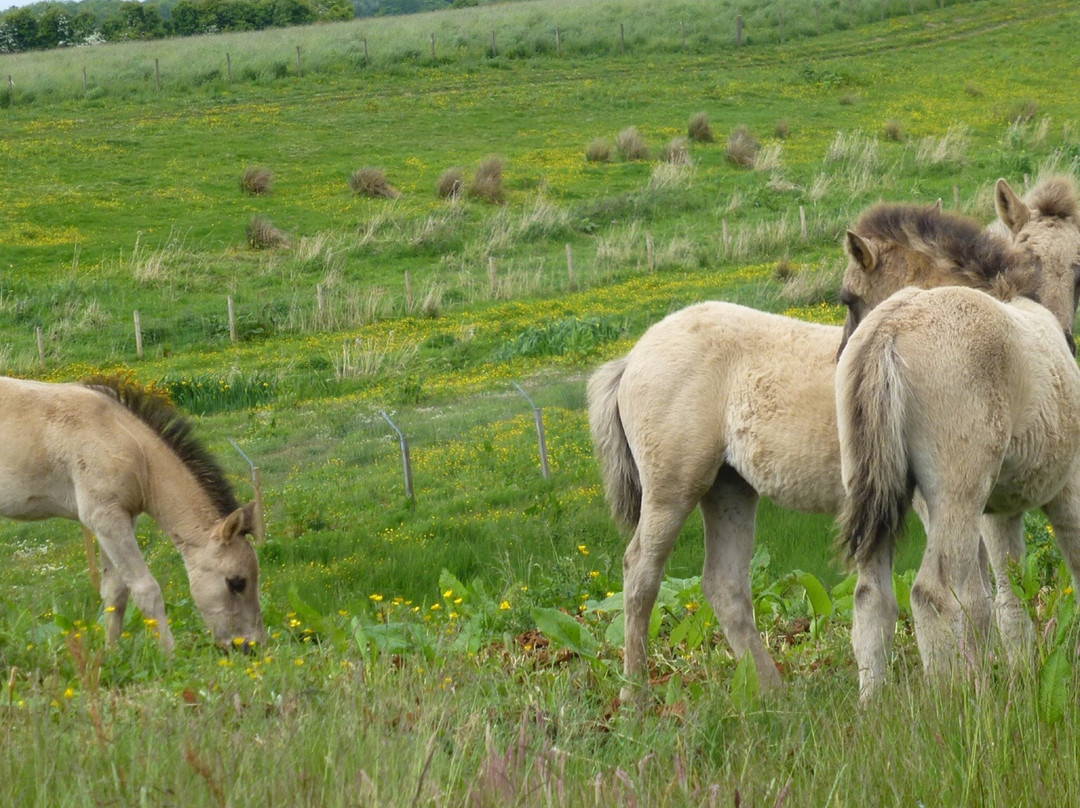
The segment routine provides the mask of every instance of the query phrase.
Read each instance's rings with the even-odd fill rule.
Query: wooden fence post
[[[953,189],[954,203],[954,210],[959,211],[960,205],[960,194],[958,185],[954,185]]]
[[[161,87],[160,74],[159,59],[155,57],[155,78],[156,88],[160,93]]]
[[[136,343],[136,348],[137,358],[142,359],[143,357],[143,340],[141,328],[141,320],[139,311],[135,310],[133,315]]]
[[[302,77],[301,49],[299,45],[296,46],[297,62],[297,67],[298,77]]]
[[[237,335],[235,309],[233,296],[229,295],[227,299],[228,316],[230,340],[233,344],[237,342]]]
[[[808,242],[808,235],[806,215],[804,206],[799,205],[800,227],[801,237],[803,242]]]
[[[496,295],[497,291],[497,279],[495,263],[493,256],[489,256],[488,268],[488,272],[490,295],[493,299]]]
[[[432,62],[436,60],[435,34],[431,32],[430,37],[430,44],[431,56]]]
[[[226,53],[227,71],[228,82],[232,83],[233,79],[233,75],[231,63],[231,55],[229,52]]]
[[[727,221],[725,218],[722,222],[722,240],[725,256],[728,255],[730,248],[730,239]]]
[[[736,46],[741,48],[743,37],[743,19],[741,15],[738,15],[736,19]]]
[[[653,237],[651,231],[646,230],[646,237],[647,265],[649,273],[655,272],[654,247]]]
[[[369,58],[368,43],[366,37],[361,40],[363,41],[364,55],[365,65],[369,64],[370,60]]]
[[[324,288],[321,283],[316,286],[317,308],[317,318],[321,326],[324,322],[325,318],[325,311]]]
[[[84,97],[87,93],[88,89],[87,70],[85,66],[83,66],[82,71],[82,79],[83,91]]]
[[[409,270],[405,270],[404,276],[406,297],[406,312],[411,313],[413,309],[413,294],[411,278],[411,274]]]

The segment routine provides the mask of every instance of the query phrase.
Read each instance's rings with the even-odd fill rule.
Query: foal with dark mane
[[[615,521],[634,532],[624,558],[626,641],[624,671],[631,686],[644,671],[649,619],[666,561],[686,519],[700,505],[705,529],[703,588],[736,656],[752,653],[763,687],[779,685],[780,677],[756,628],[749,577],[758,497],[767,495],[779,505],[796,510],[837,514],[844,499],[836,421],[835,369],[844,329],[805,322],[723,302],[707,302],[684,308],[652,326],[627,355],[597,368],[588,384],[590,428]],[[929,207],[886,205],[874,209],[849,232],[845,243],[850,259],[846,299],[860,315],[904,285],[935,286],[948,283],[993,284],[993,279],[963,274],[968,262],[942,261],[940,243],[947,238],[960,246],[986,238],[976,224]],[[997,206],[1015,241],[1023,240],[1033,252],[1023,260],[1033,263],[1045,255],[1038,278],[1041,296],[1072,296],[1080,247],[1080,225],[1047,215],[1017,198],[1003,181],[998,184]]]
[[[265,638],[259,601],[258,560],[246,536],[252,529],[252,506],[240,507],[220,467],[195,437],[189,423],[163,397],[116,379],[97,378],[82,384],[51,384],[0,377],[0,514],[23,521],[60,517],[79,521],[98,536],[102,560],[101,594],[106,608],[107,640],[114,643],[122,631],[124,613],[130,595],[146,618],[155,621],[163,650],[172,652],[174,640],[165,615],[162,592],[143,559],[135,537],[135,522],[142,511],[152,516],[183,556],[193,599],[219,645],[251,645]]]
[[[1007,575],[1008,565],[1024,555],[1023,513],[1041,507],[1049,518],[1074,578],[1080,577],[1080,374],[1074,358],[1071,325],[1077,306],[1080,265],[1071,254],[1072,289],[1040,289],[1023,263],[1027,242],[1018,241],[1020,256],[997,252],[954,254],[951,258],[969,272],[995,278],[984,294],[965,289],[902,290],[861,320],[855,304],[848,309],[856,327],[838,363],[836,396],[844,481],[849,497],[839,520],[840,533],[858,567],[853,638],[864,699],[883,683],[897,612],[891,577],[893,548],[916,486],[925,500],[928,544],[911,595],[918,645],[927,673],[938,676],[957,667],[972,612],[990,595],[983,585],[979,557],[980,534],[997,579],[995,602],[998,627],[1013,663],[1029,657],[1033,635],[1030,619],[1012,591]],[[852,303],[872,284],[857,272],[848,275]],[[1057,206],[1058,217],[1076,225],[1080,219],[1075,203]]]

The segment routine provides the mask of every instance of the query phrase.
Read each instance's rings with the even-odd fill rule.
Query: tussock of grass
[[[691,117],[688,126],[688,137],[692,142],[701,143],[712,143],[715,139],[707,113],[703,112],[698,112]]]
[[[754,160],[757,155],[760,145],[757,139],[745,125],[739,125],[729,135],[726,155],[728,160],[737,166],[749,168],[753,166]]]
[[[628,161],[640,161],[648,159],[649,153],[648,147],[643,135],[636,127],[631,126],[620,131],[616,137],[615,143],[616,149],[622,159]]]
[[[464,173],[462,169],[456,167],[452,167],[442,172],[439,177],[436,184],[436,196],[441,199],[454,201],[460,198],[464,190]]]
[[[688,140],[683,137],[676,137],[669,142],[662,150],[660,156],[661,162],[677,165],[687,165],[691,163],[691,159]]]
[[[470,199],[496,204],[501,204],[505,202],[505,192],[503,186],[503,171],[504,163],[501,157],[491,156],[481,161],[477,168],[468,189],[468,195]]]
[[[952,124],[942,137],[928,136],[921,139],[917,147],[915,159],[917,166],[922,169],[944,167],[948,166],[955,167],[965,163],[970,142],[970,129],[964,124]]]
[[[269,169],[259,166],[249,166],[243,173],[240,180],[240,187],[244,193],[256,196],[263,196],[271,193],[274,179],[274,175]]]
[[[611,161],[612,157],[612,149],[611,145],[606,139],[600,138],[596,138],[590,142],[585,151],[585,158],[587,162],[598,163],[606,163]]]
[[[250,219],[247,229],[247,243],[254,249],[262,249],[283,248],[289,246],[289,240],[285,233],[272,224],[268,218],[260,215],[255,215]]]
[[[348,184],[354,195],[372,198],[397,199],[401,194],[397,189],[390,185],[382,169],[374,167],[363,167],[351,173]]]
[[[884,125],[884,133],[887,140],[894,142],[902,142],[905,138],[904,128],[902,122],[896,119],[888,119]]]

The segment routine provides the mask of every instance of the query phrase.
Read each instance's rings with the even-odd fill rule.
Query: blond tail
[[[847,347],[839,368],[837,402],[840,425],[844,480],[848,495],[838,519],[840,541],[853,559],[863,559],[893,546],[904,529],[914,487],[904,435],[905,400],[901,361],[896,352],[895,338],[878,328],[869,337]]]
[[[641,508],[641,490],[639,474],[624,432],[617,401],[618,390],[627,362],[626,356],[607,363],[594,371],[588,382],[587,395],[590,426],[594,447],[601,470],[608,502],[615,520],[624,529],[633,530],[639,521]]]

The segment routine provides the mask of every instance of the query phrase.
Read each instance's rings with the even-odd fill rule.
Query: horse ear
[[[848,230],[846,234],[845,242],[847,251],[852,258],[859,263],[864,272],[870,273],[876,265],[876,255],[870,243],[852,231]]]
[[[995,194],[995,206],[1000,220],[1014,235],[1029,221],[1031,213],[1030,209],[1015,193],[1004,178],[1000,178],[996,183]]]
[[[221,542],[226,544],[249,534],[253,533],[254,517],[254,502],[232,512],[225,520],[221,530],[220,537]]]

